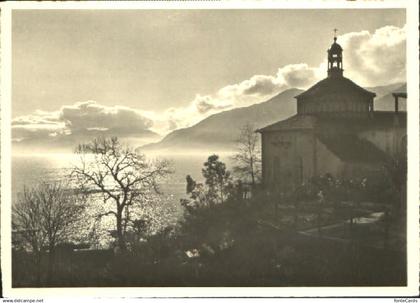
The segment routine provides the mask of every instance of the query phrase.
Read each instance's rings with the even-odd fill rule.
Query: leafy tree
[[[189,196],[189,199],[181,199],[181,204],[185,210],[185,219],[181,224],[181,228],[184,233],[188,234],[187,239],[193,243],[197,244],[205,239],[211,242],[208,237],[217,239],[220,234],[213,229],[221,229],[222,225],[219,222],[221,218],[218,214],[221,207],[228,203],[223,203],[231,200],[233,191],[233,187],[229,171],[226,169],[226,165],[220,161],[218,155],[210,155],[204,165],[202,172],[204,179],[204,183],[196,182],[189,174],[186,178],[187,184],[186,191]],[[217,220],[215,216],[219,217]]]
[[[193,179],[190,175],[187,175],[186,178],[187,185],[186,188],[186,192],[187,194],[191,194],[193,192],[197,185],[197,182],[194,180]]]
[[[232,157],[236,165],[233,168],[233,172],[237,174],[242,178],[246,180],[251,182],[253,188],[257,182],[261,180],[261,151],[259,137],[254,128],[252,124],[246,124],[241,130],[240,134],[237,140],[237,150],[236,154]]]
[[[181,204],[185,209],[189,213],[193,212],[195,209],[208,206],[213,203],[207,193],[203,184],[201,183],[197,183],[189,174],[186,177],[187,186],[186,184],[186,192],[189,196],[189,199],[181,199]]]
[[[205,179],[205,183],[207,186],[207,194],[211,201],[222,203],[227,199],[230,186],[231,186],[231,179],[230,172],[226,168],[225,163],[221,162],[218,155],[212,155],[208,157],[208,160],[204,163],[204,167],[202,170],[202,174]]]
[[[143,154],[138,153],[129,147],[124,147],[116,137],[108,138],[104,138],[100,137],[93,140],[89,143],[85,144],[81,144],[77,147],[76,152],[80,157],[80,163],[73,168],[72,174],[81,188],[88,193],[99,193],[104,203],[108,205],[110,210],[99,215],[102,216],[113,216],[115,219],[117,244],[120,249],[126,250],[126,243],[124,237],[126,231],[133,219],[132,209],[138,207],[142,208],[146,202],[153,198],[154,194],[160,193],[158,184],[160,179],[166,176],[171,172],[168,161],[148,161]]]
[[[38,283],[40,278],[39,268],[40,266],[41,252],[46,249],[48,250],[49,260],[48,265],[48,277],[50,280],[52,274],[55,250],[58,245],[69,241],[77,236],[78,232],[77,224],[84,218],[85,203],[75,191],[69,189],[64,183],[47,183],[43,182],[32,188],[24,188],[23,192],[18,195],[17,204],[13,206],[12,217],[12,224],[15,231],[15,236],[18,234],[23,241],[22,245],[31,249],[35,257],[36,263],[38,270]]]

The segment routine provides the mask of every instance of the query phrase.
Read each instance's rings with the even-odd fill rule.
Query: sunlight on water
[[[80,159],[78,155],[70,153],[36,153],[32,154],[17,154],[13,155],[12,164],[12,183],[14,192],[22,190],[23,185],[30,186],[42,180],[48,181],[60,179],[70,172],[71,168],[80,163]],[[177,154],[165,152],[149,152],[145,154],[148,160],[161,159],[166,159],[170,161],[172,168],[174,172],[167,179],[164,186],[169,189],[168,194],[177,195],[181,194],[180,190],[173,187],[176,185],[185,185],[185,178],[189,173],[194,179],[202,180],[201,171],[203,164],[211,153],[202,152],[202,153],[193,152],[179,153]],[[225,152],[223,153],[218,153],[223,161],[229,166],[231,153]],[[181,192],[184,193],[184,187]]]
[[[181,218],[183,211],[179,200],[186,197],[186,183],[185,179],[188,174],[198,181],[202,181],[201,169],[208,156],[214,153],[209,152],[193,152],[181,153],[149,152],[145,154],[148,160],[162,159],[166,159],[170,161],[173,172],[164,180],[160,186],[163,194],[159,199],[160,205],[156,205],[145,212],[154,212],[154,215],[159,217],[163,223],[155,223],[158,224],[173,224]],[[35,153],[33,154],[17,154],[12,156],[12,192],[13,204],[17,200],[19,192],[23,190],[24,186],[31,187],[43,181],[50,182],[61,180],[65,180],[73,167],[79,163],[80,159],[78,155],[70,153]],[[98,196],[95,201],[91,203],[94,209],[89,213],[99,212],[103,212],[106,208]],[[113,229],[114,221],[110,218],[105,218],[102,227],[102,233],[105,238],[108,230]],[[224,153],[217,153],[220,157],[229,167],[231,163],[230,159],[231,153],[226,152]]]

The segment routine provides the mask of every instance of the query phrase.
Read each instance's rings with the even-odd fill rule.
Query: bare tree
[[[43,182],[32,188],[25,187],[22,193],[18,195],[17,204],[13,206],[12,219],[13,230],[23,239],[22,244],[31,249],[34,254],[38,271],[38,282],[40,278],[40,267],[41,253],[44,249],[48,249],[48,277],[50,280],[53,268],[55,249],[60,244],[69,241],[75,234],[75,225],[80,221],[83,216],[84,210],[84,200],[80,199],[78,195],[64,184],[59,182],[51,183]]]
[[[119,248],[125,250],[126,246],[124,235],[131,219],[131,215],[130,211],[132,207],[141,205],[144,201],[149,199],[155,193],[160,193],[158,185],[160,178],[165,176],[171,172],[168,161],[147,161],[144,155],[137,153],[129,147],[123,147],[116,136],[111,138],[97,138],[86,144],[82,144],[77,147],[76,152],[80,157],[80,163],[74,167],[72,173],[80,187],[84,192],[95,193],[99,193],[104,203],[108,203],[110,206],[107,212],[100,214],[100,216],[114,216],[116,221],[116,235]]]
[[[239,136],[237,140],[237,150],[236,154],[232,157],[236,165],[233,168],[233,172],[237,174],[243,178],[250,181],[253,187],[260,180],[261,168],[261,151],[259,139],[258,135],[255,131],[253,125],[248,123],[242,128]]]

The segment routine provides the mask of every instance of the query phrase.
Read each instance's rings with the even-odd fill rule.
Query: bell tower
[[[334,41],[330,48],[327,52],[328,54],[328,77],[342,77],[343,75],[342,54],[343,50],[341,46],[336,42],[337,38],[336,34],[338,29],[334,29]]]

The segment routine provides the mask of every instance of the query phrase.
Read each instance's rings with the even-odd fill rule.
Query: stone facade
[[[309,178],[313,176],[328,173],[338,174],[343,164],[341,160],[329,150],[325,146],[315,135],[314,132],[302,130],[295,130],[293,131],[281,131],[264,133],[262,137],[262,142],[263,146],[262,153],[262,159],[263,183],[267,185],[271,188],[276,188],[282,191],[302,183]]]
[[[406,152],[406,113],[398,111],[397,100],[395,112],[380,112],[374,111],[374,100],[375,94],[366,90],[343,76],[342,63],[342,49],[335,40],[328,52],[328,77],[297,96],[297,114],[291,117],[258,130],[262,136],[262,163],[263,185],[275,191],[284,191],[292,189],[313,177],[327,174],[348,179],[359,177],[380,170],[385,162],[399,154]]]

